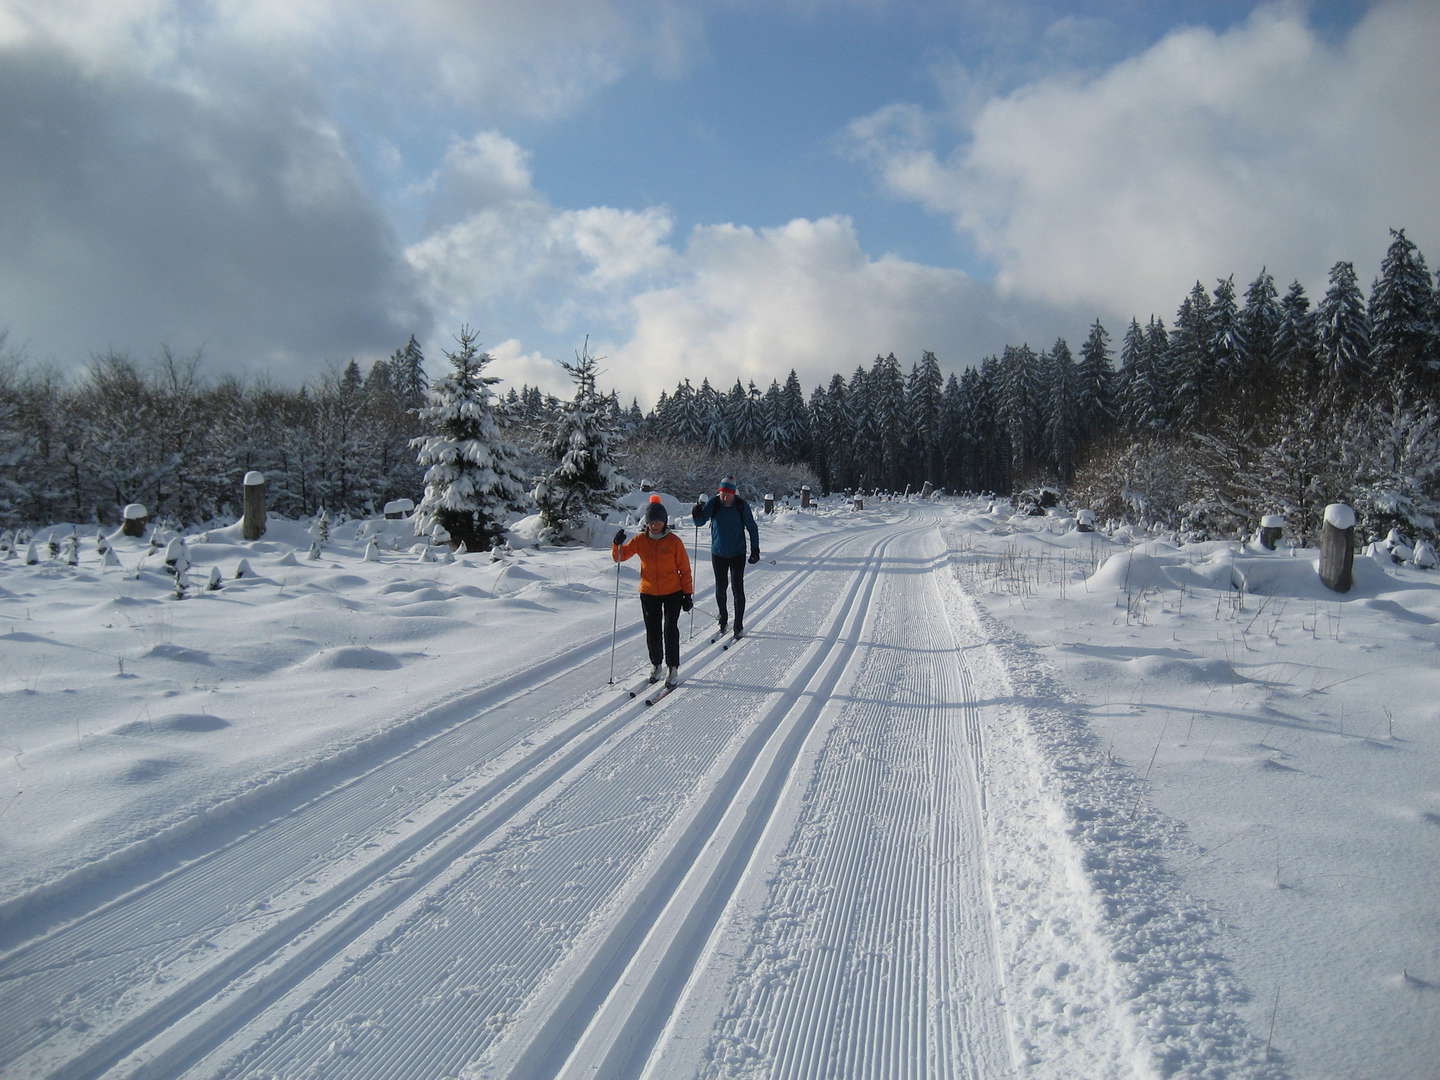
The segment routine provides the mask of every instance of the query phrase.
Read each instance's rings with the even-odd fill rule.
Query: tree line
[[[905,368],[892,351],[805,392],[794,369],[764,390],[737,379],[728,391],[684,378],[646,411],[596,387],[596,369],[585,368],[587,438],[603,436],[626,471],[684,491],[740,459],[768,484],[811,482],[821,490],[900,489],[927,481],[945,490],[1005,492],[1052,485],[1107,516],[1156,524],[1200,535],[1229,535],[1261,512],[1291,513],[1301,533],[1318,526],[1317,507],[1338,498],[1353,501],[1371,532],[1393,524],[1433,533],[1437,511],[1436,387],[1440,387],[1440,291],[1405,231],[1396,230],[1366,299],[1353,263],[1336,262],[1325,293],[1314,305],[1297,281],[1282,294],[1265,268],[1239,293],[1232,275],[1184,295],[1169,326],[1157,315],[1132,318],[1118,345],[1098,318],[1075,353],[1063,337],[1039,351],[1022,342],[948,375],[932,350]],[[425,358],[414,338],[363,373],[356,362],[299,389],[227,378],[210,385],[200,378],[198,357],[162,356],[144,368],[121,353],[96,357],[76,382],[0,357],[0,523],[112,522],[130,501],[183,525],[234,513],[244,472],[265,472],[271,507],[288,515],[375,512],[388,498],[415,496],[425,484],[414,441],[428,435],[423,410],[433,406]],[[566,452],[554,439],[557,423],[576,406],[524,384],[489,398],[499,437],[516,446],[516,476],[547,477]]]

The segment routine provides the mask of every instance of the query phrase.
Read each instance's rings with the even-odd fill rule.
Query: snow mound
[[[303,662],[302,667],[321,670],[395,670],[402,666],[401,660],[388,652],[364,646],[350,646],[321,651]]]
[[[212,663],[210,656],[207,652],[169,643],[162,643],[153,646],[143,654],[142,659],[160,659],[188,663],[207,665]]]
[[[221,730],[231,726],[230,722],[212,714],[201,713],[195,714],[182,713],[168,715],[152,721],[137,720],[125,724],[113,730],[109,734],[120,736],[130,736],[169,733],[205,733]]]

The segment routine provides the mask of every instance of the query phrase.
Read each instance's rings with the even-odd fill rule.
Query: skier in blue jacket
[[[745,609],[744,568],[747,560],[745,535],[748,531],[750,541],[748,563],[757,563],[760,557],[758,528],[749,504],[738,496],[734,477],[727,476],[720,482],[717,494],[702,504],[698,498],[692,510],[692,518],[697,526],[710,522],[712,563],[716,580],[716,602],[718,607],[720,633],[726,632],[728,622],[727,601],[727,579],[734,596],[735,616],[733,633],[736,640],[743,636],[743,618]]]

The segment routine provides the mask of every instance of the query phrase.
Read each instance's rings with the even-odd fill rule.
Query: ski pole
[[[614,685],[616,637],[618,630],[618,605],[620,589],[620,561],[616,559],[616,581],[614,607],[614,620],[612,626],[611,666],[609,683]]]
[[[692,554],[691,558],[692,570],[692,597],[694,586],[694,576],[697,572],[698,562],[698,540],[699,522],[694,525],[695,531],[695,538],[692,547]],[[692,602],[691,614],[690,639],[693,640],[694,634],[694,625],[695,615],[694,606]]]

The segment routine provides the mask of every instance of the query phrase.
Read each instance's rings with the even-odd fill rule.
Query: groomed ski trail
[[[852,1077],[1153,1076],[1097,923],[1100,917],[1050,799],[1039,796],[1014,694],[972,608],[958,601],[936,510],[925,505],[861,518],[780,552],[779,573],[756,574],[746,649],[686,646],[683,691],[648,707],[599,684],[608,660],[597,638],[537,667],[544,681],[484,698],[485,707],[325,790],[277,808],[274,819],[0,956],[0,1076],[98,1077]],[[1037,897],[1045,899],[1038,949],[1024,923]],[[1064,1053],[1039,1060],[1035,1035]]]
[[[574,687],[594,687],[604,679],[609,635],[573,647],[476,695],[485,706],[465,717],[463,699],[437,709],[439,732],[417,723],[412,745],[403,746],[403,732],[377,741],[386,753],[373,765],[360,755],[352,778],[336,784],[334,770],[320,769],[313,795],[292,778],[260,824],[148,881],[140,876],[146,861],[139,857],[115,876],[140,881],[112,901],[26,941],[12,935],[45,912],[10,923],[12,937],[0,962],[0,992],[6,1011],[0,1026],[0,1075],[84,1077],[186,1068],[223,1038],[431,883],[455,855],[503,827],[574,764],[641,716],[642,705],[597,688],[577,708]],[[759,615],[803,589],[847,540],[824,536],[792,545],[783,574],[755,605]],[[61,891],[50,900],[61,911],[69,899]],[[199,850],[202,831],[188,845]]]

